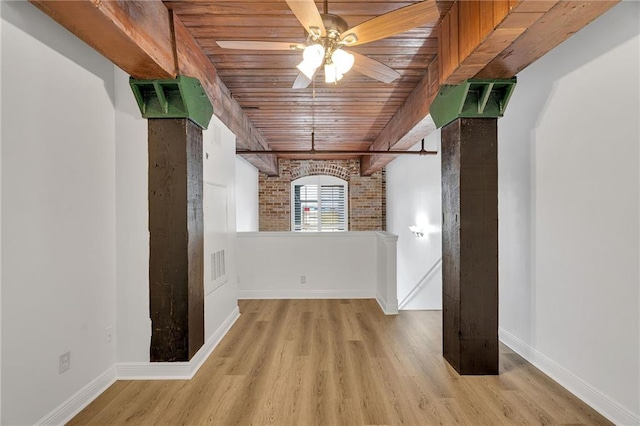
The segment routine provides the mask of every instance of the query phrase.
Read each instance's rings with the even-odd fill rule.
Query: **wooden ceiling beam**
[[[30,0],[30,2],[104,56],[135,78],[142,79],[164,79],[175,78],[177,74],[173,51],[169,12],[160,1],[135,1],[127,2],[88,0],[57,1],[53,0]]]
[[[220,79],[214,66],[178,17],[174,15],[172,20],[171,13],[160,0],[131,0],[127,1],[101,0],[29,0],[37,7],[133,77],[139,79],[161,79],[174,78],[179,74],[198,78],[205,89],[213,105],[215,114],[236,136],[236,145],[241,149],[268,150],[267,143]],[[268,175],[278,175],[277,160],[274,155],[255,155],[246,157],[255,166]]]
[[[434,60],[429,66],[425,75],[393,117],[389,121],[372,144],[369,150],[401,150],[410,148],[422,138],[436,129],[429,115],[429,108],[439,89],[439,68],[438,61]],[[361,174],[370,175],[381,169],[396,157],[389,155],[378,155],[376,156],[362,156],[361,161]]]
[[[510,78],[568,38],[619,2],[618,0],[579,1],[569,0],[560,1],[556,0],[533,1],[528,0],[501,0],[497,1],[457,1],[444,17],[441,23],[440,63],[442,84],[458,84],[467,79],[476,77],[489,78]]]
[[[567,0],[506,0],[486,1],[464,0],[453,4],[440,23],[440,45],[438,59],[430,65],[428,75],[418,85],[372,144],[370,150],[391,149],[405,149],[412,146],[436,128],[429,115],[429,108],[441,85],[458,84],[469,78],[511,78],[619,2],[620,0],[581,1]],[[361,164],[361,174],[369,175],[381,169],[392,160],[392,156],[362,157]],[[438,67],[438,84],[433,83],[434,67]]]

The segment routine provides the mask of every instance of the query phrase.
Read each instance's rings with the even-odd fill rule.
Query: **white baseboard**
[[[238,298],[241,299],[372,299],[376,297],[375,291],[371,290],[323,290],[301,289],[299,290],[238,290]]]
[[[395,304],[391,303],[388,303],[384,297],[382,297],[382,295],[378,293],[376,299],[380,307],[385,314],[386,315],[397,315],[398,313],[398,308],[397,301]]]
[[[635,425],[640,425],[640,416],[633,413],[572,373],[568,371],[535,349],[500,327],[499,333],[500,341],[524,358],[533,365],[587,404],[614,423],[618,425],[630,426]]]
[[[40,420],[35,425],[62,425],[69,421],[117,380],[170,380],[174,379],[187,380],[192,378],[209,356],[240,315],[239,308],[236,307],[198,352],[189,362],[163,363],[119,363],[111,367]]]
[[[73,418],[77,414],[101,394],[117,380],[115,366],[112,366],[88,384],[65,401],[59,406],[37,422],[36,425],[63,425]]]
[[[116,366],[117,378],[123,380],[190,380],[196,373],[231,327],[240,316],[239,308],[237,306],[189,362],[149,362],[127,363],[118,363]]]

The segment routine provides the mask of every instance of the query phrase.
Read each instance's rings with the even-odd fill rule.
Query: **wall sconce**
[[[424,230],[420,227],[416,225],[411,225],[413,226],[409,226],[409,229],[413,235],[417,238],[423,237],[424,235]]]

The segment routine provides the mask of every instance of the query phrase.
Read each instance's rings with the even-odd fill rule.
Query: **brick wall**
[[[291,225],[290,210],[291,182],[297,178],[313,175],[328,175],[338,177],[348,182],[349,205],[349,231],[385,230],[385,180],[384,171],[377,172],[370,176],[360,176],[360,160],[299,160],[279,159],[279,177],[270,177],[260,172],[259,177],[259,231],[290,231]]]

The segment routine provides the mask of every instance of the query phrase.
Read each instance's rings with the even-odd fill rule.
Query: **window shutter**
[[[294,213],[295,217],[294,226],[294,231],[317,231],[319,222],[318,191],[318,185],[296,185],[294,195],[295,199]]]
[[[344,186],[340,185],[322,185],[320,191],[321,216],[320,227],[320,231],[345,231],[345,201]]]
[[[294,190],[294,231],[301,231],[301,215],[302,217],[301,210],[301,185],[295,185]]]
[[[318,185],[304,185],[302,188],[302,201],[301,205],[302,211],[302,230],[307,231],[318,231],[319,214],[318,201]]]

